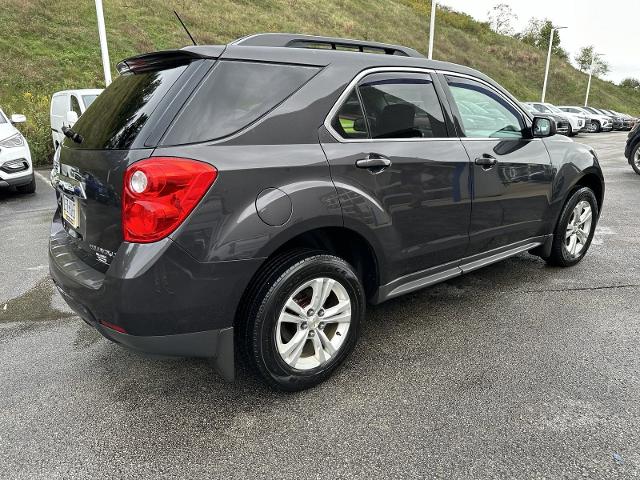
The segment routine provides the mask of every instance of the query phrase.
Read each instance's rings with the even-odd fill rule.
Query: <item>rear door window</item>
[[[82,114],[79,102],[76,96],[72,94],[71,99],[71,111],[75,112],[78,116],[78,117]]]
[[[361,95],[368,125],[373,139],[430,138],[448,137],[441,105],[429,74],[415,73],[395,72],[372,74],[361,80],[358,87]]]
[[[257,120],[283,102],[316,74],[320,68],[307,66],[241,61],[222,60],[216,64],[179,113],[162,141],[162,145],[175,145],[214,140],[234,134]]]

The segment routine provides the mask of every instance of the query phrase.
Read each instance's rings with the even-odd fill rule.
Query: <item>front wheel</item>
[[[640,143],[638,143],[634,148],[631,155],[631,162],[630,162],[633,169],[639,176],[640,174]]]
[[[600,133],[602,129],[601,126],[601,124],[597,121],[593,121],[591,124],[591,131],[594,133]]]
[[[599,213],[597,200],[592,190],[586,186],[574,192],[567,201],[558,222],[555,232],[550,256],[544,260],[551,265],[566,267],[572,266],[580,262],[588,250],[593,238]]]
[[[341,258],[318,252],[298,251],[283,254],[266,265],[248,300],[246,316],[240,320],[245,322],[245,343],[247,358],[270,386],[287,391],[295,391],[310,388],[325,380],[343,362],[355,345],[358,336],[359,324],[365,312],[365,299],[363,286],[353,268]]]

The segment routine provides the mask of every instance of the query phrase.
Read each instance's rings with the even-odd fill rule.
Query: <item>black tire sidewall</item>
[[[565,204],[556,228],[552,254],[552,263],[562,266],[571,266],[579,263],[586,254],[590,247],[595,233],[599,216],[599,210],[596,198],[592,190],[586,187],[582,187],[574,192]],[[590,205],[592,209],[592,224],[590,233],[585,246],[578,257],[572,257],[567,250],[565,244],[565,234],[567,226],[573,210],[578,203],[583,200],[587,201]]]
[[[636,164],[634,159],[637,152],[640,148],[640,141],[632,150],[630,156],[630,166],[631,164],[633,170],[639,175],[640,175],[640,167]]]
[[[365,314],[365,301],[363,288],[354,270],[342,259],[329,255],[315,255],[302,261],[284,272],[276,281],[263,298],[257,313],[253,341],[253,353],[259,371],[274,385],[284,390],[293,391],[305,389],[322,382],[343,362],[353,348],[358,337],[360,320]],[[351,321],[347,336],[336,356],[323,365],[310,370],[295,370],[285,363],[277,350],[275,339],[277,320],[285,303],[293,292],[302,284],[320,276],[334,279],[341,283],[349,295],[351,302]]]

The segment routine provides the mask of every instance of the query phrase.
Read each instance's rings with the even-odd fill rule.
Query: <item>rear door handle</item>
[[[494,166],[497,162],[496,158],[488,154],[484,154],[480,157],[475,158],[475,164],[481,166],[485,169],[489,169]]]
[[[391,166],[392,162],[387,158],[381,155],[372,153],[365,158],[356,161],[356,167],[365,169],[369,169],[373,173],[379,173],[390,166]]]

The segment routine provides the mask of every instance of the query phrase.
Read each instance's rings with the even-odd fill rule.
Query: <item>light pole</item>
[[[112,80],[107,43],[103,9],[102,0],[95,0],[99,36],[105,83],[108,87]]]
[[[544,104],[545,98],[547,85],[552,49],[553,40],[555,31],[566,28],[568,27],[552,27],[550,35],[548,54],[546,64],[544,80],[542,92],[541,103],[542,101]]]
[[[592,57],[589,70],[589,75],[586,93],[584,106],[587,107],[588,105],[588,101],[590,90],[591,82],[592,80],[593,68],[595,61],[601,54],[599,54],[594,51],[592,53]]]
[[[429,42],[428,53],[428,59],[433,59],[433,54],[434,34],[435,24],[436,4],[437,4],[436,0],[432,0],[430,20]]]

